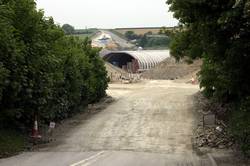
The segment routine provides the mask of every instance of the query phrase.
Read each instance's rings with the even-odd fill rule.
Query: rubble
[[[229,135],[225,128],[222,128],[222,126],[216,126],[218,127],[212,126],[207,127],[209,126],[202,127],[204,126],[199,126],[196,131],[195,138],[196,142],[196,146],[201,147],[207,147],[223,149],[232,147],[232,146],[234,143],[233,137]]]
[[[218,116],[223,115],[224,111],[225,113],[225,108],[223,108],[219,105],[214,105],[200,94],[196,95],[197,101],[197,109],[200,115],[201,120],[196,130],[195,129],[194,141],[194,145],[199,148],[206,147],[220,149],[228,149],[234,146],[235,142],[232,135],[230,133],[228,127],[224,122],[223,120],[219,120]],[[209,118],[205,117],[209,115],[210,116]]]

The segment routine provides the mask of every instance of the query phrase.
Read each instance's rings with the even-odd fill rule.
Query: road
[[[125,48],[133,48],[134,46],[134,45],[130,43],[126,40],[111,32],[107,30],[102,30],[102,33],[106,34],[110,36],[111,36],[112,40],[116,42],[114,43],[117,43],[120,47]]]
[[[126,40],[111,32],[107,30],[100,30],[100,31],[92,40],[93,45],[100,47],[104,47],[102,48],[109,46],[107,45],[111,46],[112,45],[120,48],[121,49],[126,49],[133,48],[134,46],[134,45],[130,43]],[[108,38],[105,40],[99,40],[103,38]]]
[[[154,165],[161,166],[207,166],[213,166],[213,163],[208,156],[199,156],[194,152],[191,141],[196,121],[193,100],[193,95],[199,91],[198,86],[184,83],[178,83],[171,81],[145,81],[141,83],[128,85],[116,84],[111,84],[107,93],[117,100],[100,112],[95,114],[89,118],[84,118],[78,117],[74,119],[69,123],[61,128],[56,136],[56,141],[41,148],[35,152],[27,152],[11,158],[0,160],[0,166],[74,166],[152,166]]]

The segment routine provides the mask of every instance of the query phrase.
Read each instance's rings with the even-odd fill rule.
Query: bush
[[[163,47],[167,48],[169,46],[170,42],[170,38],[166,36],[167,37],[150,37],[144,47]]]
[[[236,138],[241,145],[242,149],[245,153],[249,153],[250,149],[250,144],[249,140],[250,130],[249,124],[250,120],[249,102],[250,90],[250,51],[249,47],[250,43],[249,37],[250,33],[250,1],[228,1],[224,0],[220,1],[214,0],[197,0],[193,1],[181,0],[168,0],[167,3],[171,5],[170,10],[174,12],[174,16],[180,20],[180,25],[181,25],[179,33],[175,35],[175,38],[171,45],[171,54],[178,59],[185,57],[189,57],[191,59],[202,58],[204,62],[200,74],[200,78],[201,86],[205,95],[212,98],[221,103],[229,103],[234,105],[230,115],[232,130]]]
[[[231,126],[232,133],[233,133],[237,141],[245,155],[250,156],[250,97],[246,97],[248,98],[242,100],[233,110],[230,122],[231,122],[230,126]]]
[[[78,106],[97,101],[105,95],[105,91],[107,87],[107,73],[104,66],[104,63],[99,56],[99,50],[91,47],[91,42],[87,39],[83,41],[77,38],[69,37],[65,36],[63,30],[57,25],[55,25],[52,18],[46,18],[41,10],[37,11],[34,0],[0,0],[0,128],[6,127],[5,123],[15,126],[31,126],[35,115],[42,121],[59,120],[67,117],[77,111]]]

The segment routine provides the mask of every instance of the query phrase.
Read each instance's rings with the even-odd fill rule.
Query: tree
[[[133,32],[135,31],[128,31],[126,32],[125,33],[125,37],[130,40],[138,39],[137,38],[138,36]]]
[[[150,31],[144,34],[145,35],[140,35],[139,41],[138,42],[141,47],[145,47],[147,45],[148,41],[148,37],[146,36],[154,34]]]
[[[206,96],[215,98],[221,102],[233,103],[234,106],[230,115],[233,132],[241,144],[244,151],[250,153],[250,143],[245,140],[250,140],[250,109],[245,105],[249,105],[250,101],[250,77],[249,73],[250,69],[250,39],[250,1],[248,0],[192,0],[168,0],[167,3],[171,5],[170,10],[174,12],[174,16],[179,20],[183,28],[176,36],[171,47],[171,54],[178,59],[186,56],[192,59],[198,58],[202,58],[204,63],[200,75],[200,79],[201,85],[204,89],[204,93]],[[235,117],[245,117],[240,119]]]
[[[161,35],[166,35],[167,37],[174,38],[174,37],[176,34],[177,32],[178,34],[178,28],[174,28],[168,29],[166,27],[162,27],[159,32],[158,34]]]
[[[16,129],[21,126],[27,127],[32,125],[35,115],[39,117],[39,122],[44,123],[65,118],[75,113],[80,105],[85,106],[89,103],[94,102],[105,96],[105,91],[107,87],[107,73],[102,60],[99,56],[99,50],[91,47],[91,43],[88,38],[83,41],[78,38],[65,35],[62,28],[55,24],[52,18],[44,17],[44,12],[36,9],[36,5],[34,0],[0,0],[0,128],[12,127]]]
[[[64,24],[62,27],[62,28],[64,31],[66,35],[73,34],[75,33],[75,31],[74,27],[68,24]]]
[[[152,37],[148,38],[148,40],[145,46],[143,47],[152,47],[150,48],[154,47],[152,48],[156,47],[161,48],[165,48],[169,47],[170,39],[170,38],[166,36],[167,37]]]

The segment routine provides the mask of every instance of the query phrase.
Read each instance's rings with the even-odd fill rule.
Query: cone
[[[36,119],[34,122],[34,126],[32,130],[32,134],[31,137],[34,138],[41,138],[41,135],[39,135],[38,128],[38,122]]]
[[[193,76],[191,80],[192,84],[195,84],[195,80]]]

